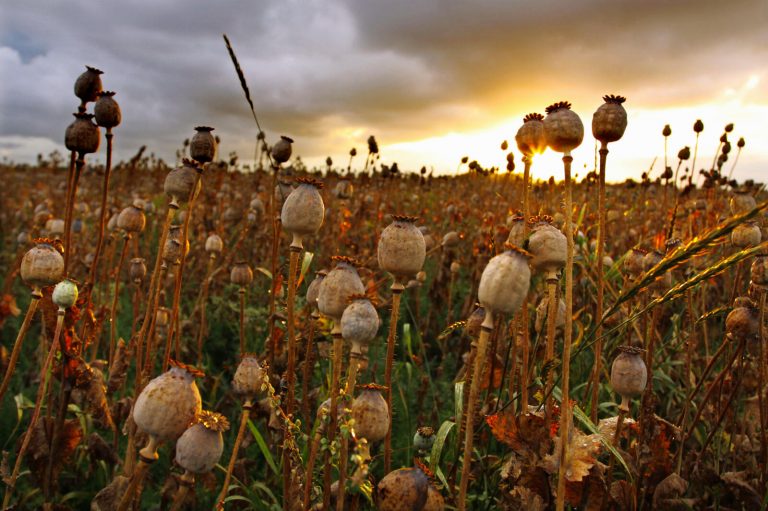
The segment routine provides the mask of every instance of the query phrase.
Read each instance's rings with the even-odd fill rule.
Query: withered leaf
[[[494,437],[498,440],[518,452],[525,452],[529,450],[537,451],[540,444],[548,438],[548,431],[546,427],[544,418],[532,413],[522,414],[516,419],[514,412],[510,410],[506,410],[486,417],[486,421],[489,426]]]
[[[109,371],[107,393],[112,394],[123,386],[127,373],[130,361],[127,346],[124,339],[120,338],[117,343],[113,362]]]
[[[567,464],[565,472],[565,480],[571,482],[581,482],[589,473],[591,468],[595,465],[602,446],[599,435],[586,435],[574,429],[568,448]],[[560,467],[560,444],[562,438],[558,437],[553,441],[554,447],[553,453],[545,457],[540,464],[546,471],[552,474],[557,473]]]
[[[616,481],[611,484],[610,491],[610,495],[617,508],[621,510],[631,511],[635,509],[635,489],[629,482],[621,480],[623,481]]]

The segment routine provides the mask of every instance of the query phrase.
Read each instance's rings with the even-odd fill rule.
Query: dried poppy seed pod
[[[538,218],[534,218],[534,224],[528,240],[527,250],[532,254],[531,264],[535,270],[545,272],[548,278],[556,279],[559,271],[565,266],[567,251],[567,240],[565,235],[561,231],[551,224],[551,219],[545,216]]]
[[[402,468],[393,471],[386,475],[378,484],[376,500],[380,511],[421,511],[426,503],[428,495],[429,481],[425,474],[419,468]]]
[[[253,280],[253,272],[249,265],[244,261],[238,261],[233,265],[230,275],[230,279],[231,283],[241,287],[247,287]]]
[[[223,250],[223,241],[219,235],[212,233],[207,238],[205,244],[205,250],[209,255],[213,259],[217,257]]]
[[[118,216],[117,221],[117,227],[123,230],[130,234],[142,232],[146,224],[146,219],[143,210],[143,202],[137,199],[133,204],[123,209]]]
[[[306,301],[309,306],[313,309],[317,309],[317,299],[318,301],[320,287],[322,283],[328,272],[325,270],[320,270],[315,273],[315,277],[308,287],[306,293]]]
[[[290,138],[285,136],[281,136],[280,140],[274,144],[271,150],[271,155],[276,164],[286,163],[290,159],[292,152],[292,146],[293,140]]]
[[[559,102],[549,106],[546,110],[547,116],[543,121],[545,138],[548,146],[558,152],[568,154],[580,145],[583,139],[584,133],[583,125],[578,115],[570,109],[571,105],[567,102]]]
[[[60,308],[58,309],[66,309],[71,307],[76,303],[78,296],[78,287],[74,282],[68,279],[65,279],[56,284],[52,293],[52,302]]]
[[[176,442],[176,451],[175,460],[177,464],[187,471],[196,474],[206,473],[213,469],[220,459],[224,445],[221,433],[229,429],[229,422],[223,415],[208,411],[201,411],[194,424],[187,429]]]
[[[444,499],[440,493],[435,487],[430,484],[428,490],[428,494],[427,501],[421,511],[444,511],[445,507],[445,503]]]
[[[292,190],[284,202],[281,211],[281,218],[282,228],[293,235],[291,246],[295,249],[303,248],[302,241],[304,237],[314,235],[322,226],[325,210],[323,200],[319,190],[322,188],[322,183],[311,178],[296,178],[298,186]]]
[[[643,271],[643,265],[645,256],[647,252],[638,248],[631,248],[625,256],[623,264],[625,271],[633,277],[640,275]]]
[[[25,283],[34,288],[40,288],[54,285],[62,279],[64,271],[64,261],[62,256],[54,247],[47,243],[40,243],[25,253],[22,259],[20,267],[20,274]]]
[[[65,221],[61,219],[51,218],[46,223],[45,228],[49,235],[57,238],[64,234],[65,226]]]
[[[629,403],[631,399],[642,394],[645,389],[647,382],[647,372],[646,365],[643,359],[642,354],[644,350],[630,346],[621,346],[617,348],[620,353],[614,360],[611,369],[611,385],[616,392],[623,397],[620,407],[625,411],[629,411]]]
[[[523,124],[518,130],[515,136],[516,143],[518,148],[524,156],[529,158],[536,154],[543,153],[547,146],[544,132],[543,115],[536,113],[530,113],[524,117]]]
[[[110,91],[103,91],[98,94],[98,98],[94,106],[94,116],[97,125],[107,129],[108,131],[117,126],[121,123],[121,111],[119,105],[114,98],[116,92]]]
[[[459,245],[461,241],[461,239],[458,233],[454,231],[450,231],[444,235],[441,241],[441,246],[448,249],[453,248]]]
[[[141,258],[134,258],[130,260],[129,271],[129,276],[134,282],[139,283],[144,280],[147,270],[145,259]]]
[[[215,129],[207,126],[199,126],[194,128],[196,132],[192,138],[189,145],[190,157],[196,161],[202,163],[208,163],[214,160],[217,145],[215,137],[210,133]]]
[[[369,384],[361,386],[361,392],[354,400],[351,405],[351,413],[354,420],[354,427],[356,435],[367,439],[369,443],[376,443],[381,441],[386,437],[390,416],[388,407],[386,401],[380,392],[384,387],[373,384]]]
[[[262,391],[262,386],[264,383],[265,372],[259,363],[255,355],[249,354],[244,354],[236,370],[232,383],[233,389],[235,393],[241,396],[247,401],[253,401]]]
[[[703,122],[699,119],[697,119],[694,124],[693,127],[693,131],[697,133],[699,133],[703,131],[704,127]]]
[[[329,272],[320,285],[317,302],[320,313],[338,321],[346,308],[350,298],[354,295],[364,294],[365,289],[351,258],[340,256],[333,256],[332,260],[336,262],[335,268]]]
[[[182,232],[180,226],[172,226],[169,230],[166,242],[163,248],[162,259],[167,264],[176,264],[182,256],[182,246],[181,242]],[[189,252],[190,245],[188,240],[186,240],[186,245],[184,248],[184,255]]]
[[[528,293],[530,282],[530,272],[528,261],[530,254],[512,245],[505,245],[506,251],[492,258],[488,263],[482,273],[478,289],[478,298],[483,307],[497,313],[511,314],[517,311]]]
[[[735,227],[731,234],[731,241],[733,246],[739,248],[744,248],[757,246],[760,242],[762,237],[762,232],[757,222],[749,221]]]
[[[435,442],[436,438],[434,429],[430,427],[419,427],[414,435],[413,442],[414,447],[417,451],[426,452],[431,450]]]
[[[672,132],[671,128],[669,124],[666,124],[663,129],[662,131],[662,135],[665,137],[669,137],[672,133]]]
[[[525,241],[525,219],[523,215],[519,213],[517,213],[508,220],[508,225],[510,229],[506,242],[516,246],[523,246]]]
[[[545,331],[548,312],[549,300],[549,296],[544,296],[540,302],[536,309],[535,326],[535,332],[540,333]],[[558,302],[557,313],[555,317],[555,325],[557,329],[562,329],[565,323],[566,305],[564,301],[561,298]]]
[[[197,178],[199,170],[193,161],[188,159],[184,159],[182,166],[175,168],[169,172],[165,179],[164,186],[164,192],[171,198],[169,206],[177,210],[180,203],[185,203],[191,198],[194,187],[194,196],[196,197],[200,190],[201,186]]]
[[[622,104],[626,99],[621,96],[607,95],[602,98],[606,102],[599,107],[593,115],[592,126],[593,137],[603,143],[608,143],[618,141],[623,135],[627,126],[627,113]]]
[[[172,367],[166,372],[150,381],[138,397],[134,406],[133,417],[139,429],[157,440],[174,441],[180,437],[201,411],[201,397],[194,379],[203,375],[201,371],[172,360]]]
[[[663,255],[659,252],[655,250],[652,250],[645,254],[643,261],[643,271],[647,272],[653,268],[662,261]],[[657,278],[653,285],[654,291],[662,291],[668,289],[672,284],[672,273],[669,270]]]
[[[759,331],[759,310],[751,300],[747,297],[737,297],[734,301],[734,307],[726,318],[725,327],[728,338],[739,341],[744,340],[751,340],[757,338]]]
[[[95,101],[102,90],[102,84],[100,75],[104,73],[100,70],[86,65],[86,71],[81,74],[76,80],[74,86],[74,93],[81,101],[83,106],[84,105],[89,102]]]
[[[759,255],[755,257],[751,266],[751,283],[762,288],[768,287],[768,256],[764,255]]]
[[[377,248],[378,265],[384,270],[392,274],[396,281],[406,280],[412,277],[422,269],[426,255],[426,246],[423,235],[415,223],[416,218],[402,215],[392,215],[394,221],[382,231]]]
[[[93,115],[84,113],[76,113],[72,115],[76,118],[66,129],[65,134],[65,145],[68,150],[76,152],[81,157],[86,154],[98,152],[100,141],[100,132],[97,125],[92,122]]]
[[[752,210],[756,207],[756,202],[753,196],[746,190],[740,189],[735,191],[729,202],[731,214],[736,215],[746,213]]]
[[[340,320],[341,331],[343,339],[351,344],[351,354],[357,356],[362,356],[363,351],[375,337],[380,325],[380,320],[377,311],[369,299],[364,295],[352,295],[350,303],[345,309]]]

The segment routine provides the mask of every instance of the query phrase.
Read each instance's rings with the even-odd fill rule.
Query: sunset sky
[[[295,138],[295,152],[309,165],[322,165],[327,155],[344,167],[351,147],[356,147],[362,166],[368,134],[377,136],[383,163],[397,162],[402,169],[434,168],[437,173],[453,172],[464,154],[486,166],[506,164],[499,146],[505,138],[511,143],[525,113],[542,112],[549,103],[567,99],[581,116],[587,132],[583,145],[573,153],[577,172],[593,167],[594,145],[590,128],[592,115],[605,93],[626,95],[629,124],[625,137],[610,147],[609,181],[639,176],[658,157],[651,176],[663,171],[663,125],[671,124],[670,165],[683,145],[694,146],[693,122],[704,121],[697,166],[710,168],[724,124],[733,122],[731,167],[738,137],[747,139],[733,177],[765,180],[768,163],[768,4],[765,0],[681,0],[480,1],[436,0],[345,0],[257,2],[243,0],[91,1],[29,0],[4,4],[0,25],[0,157],[33,162],[37,154],[63,148],[63,134],[78,103],[71,87],[86,64],[102,69],[105,89],[114,91],[123,111],[123,124],[114,131],[118,159],[130,157],[143,144],[168,162],[196,125],[211,125],[222,139],[221,157],[235,150],[246,163],[251,157],[257,132],[220,35],[227,32],[243,66],[261,122],[271,142],[281,134]],[[534,175],[544,178],[562,173],[557,154],[544,154],[534,165]]]

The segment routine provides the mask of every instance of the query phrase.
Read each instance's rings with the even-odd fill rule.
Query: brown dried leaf
[[[545,511],[545,503],[542,497],[524,486],[517,486],[512,490],[511,494],[516,505],[515,509],[524,509],[527,511]]]
[[[605,437],[607,441],[613,443],[616,431],[618,420],[618,416],[615,416],[599,420],[598,429],[601,435]],[[622,437],[626,437],[630,430],[630,426],[634,425],[636,421],[630,417],[624,417],[622,424]]]
[[[547,439],[549,433],[546,427],[544,418],[531,413],[523,414],[516,418],[512,410],[506,410],[486,417],[486,421],[490,427],[492,433],[497,440],[507,445],[519,453],[523,453],[530,450],[537,451],[540,444]]]
[[[103,374],[99,371],[94,369],[82,359],[78,357],[77,361],[78,365],[77,376],[75,383],[75,388],[83,390],[85,394],[86,408],[92,415],[94,419],[101,427],[114,430],[115,426],[111,414],[106,395],[106,389],[104,382]]]
[[[112,445],[108,444],[98,433],[94,432],[89,435],[87,442],[87,448],[90,460],[94,464],[99,461],[104,461],[109,466],[115,465],[119,463],[119,459]]]
[[[687,480],[685,480],[676,473],[672,473],[659,483],[656,488],[653,495],[653,505],[654,509],[661,509],[663,502],[669,499],[674,499],[684,494],[688,486]]]
[[[631,511],[635,509],[635,488],[628,482],[623,480],[621,481],[616,481],[611,484],[610,493],[611,498],[616,505],[617,509]]]
[[[565,474],[566,481],[573,482],[581,482],[589,473],[591,468],[595,465],[602,446],[599,435],[585,435],[578,430],[574,430],[568,448],[567,464]],[[557,437],[554,441],[554,449],[553,453],[545,457],[539,465],[551,474],[557,473],[560,466],[560,446],[561,438]]]

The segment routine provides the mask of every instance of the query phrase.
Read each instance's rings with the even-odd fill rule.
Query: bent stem
[[[557,497],[556,507],[557,511],[563,511],[565,499],[565,476],[568,463],[568,456],[571,419],[571,412],[569,394],[569,379],[572,335],[573,283],[573,255],[574,251],[573,228],[573,218],[571,172],[571,165],[572,159],[570,152],[566,152],[563,158],[564,166],[566,195],[565,206],[565,222],[567,245],[567,256],[565,270],[565,300],[566,304],[562,364],[562,395],[560,419],[561,450],[560,463],[558,474]]]
[[[466,496],[468,487],[473,446],[475,405],[479,394],[487,347],[490,334],[493,329],[493,313],[490,309],[486,309],[484,320],[482,324],[474,364],[473,374],[467,406],[466,415],[465,436],[459,496],[457,501],[458,509],[464,511],[466,507]]]
[[[224,508],[223,503],[229,491],[229,485],[242,441],[247,423],[249,418],[250,411],[252,408],[252,401],[247,398],[243,405],[243,410],[237,436],[234,445],[223,483],[222,489],[217,499],[214,509],[219,510]]]
[[[39,302],[42,297],[42,293],[40,287],[34,287],[32,291],[32,297],[23,321],[17,335],[3,380],[0,386],[0,405],[3,401],[3,397],[9,386],[19,357],[23,341],[30,326]]]
[[[6,481],[7,487],[3,502],[2,508],[5,509],[9,506],[11,497],[20,469],[22,461],[29,446],[30,441],[37,424],[48,384],[49,370],[56,352],[64,321],[65,310],[60,307],[57,313],[57,318],[55,334],[48,353],[41,370],[40,377],[41,384],[38,390],[34,410],[20,449],[10,478]]]
[[[392,297],[392,307],[387,342],[387,355],[385,369],[386,400],[390,416],[384,448],[384,473],[387,474],[391,471],[391,466],[392,448],[391,444],[393,407],[392,406],[392,371],[399,313],[401,295],[404,289],[403,285],[396,281],[391,285]]]

